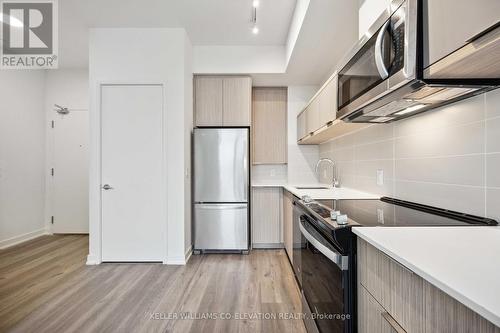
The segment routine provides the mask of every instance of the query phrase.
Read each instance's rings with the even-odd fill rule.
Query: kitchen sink
[[[308,189],[312,190],[313,189],[329,189],[329,187],[325,186],[318,186],[316,187],[294,187],[297,189],[304,190],[308,190]]]

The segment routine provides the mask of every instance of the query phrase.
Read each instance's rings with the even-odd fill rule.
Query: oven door
[[[367,35],[354,49],[351,57],[338,73],[338,117],[343,117],[358,110],[395,89],[406,84],[415,78],[416,64],[417,0],[405,0],[394,10],[389,9],[381,16],[370,30]]]
[[[315,228],[308,216],[302,215],[300,223],[300,229],[305,245],[301,252],[301,270],[303,295],[306,301],[305,311],[309,308],[311,313],[306,314],[305,324],[309,332],[347,332],[352,332],[351,314],[349,310],[348,258],[339,253],[335,247]],[[307,318],[313,318],[313,321]]]

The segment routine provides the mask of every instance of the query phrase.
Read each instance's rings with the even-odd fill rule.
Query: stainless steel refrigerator
[[[195,252],[206,251],[247,251],[249,247],[249,128],[195,128],[194,133],[194,227],[195,240],[194,244]]]

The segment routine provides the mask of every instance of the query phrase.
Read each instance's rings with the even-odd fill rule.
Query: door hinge
[[[51,224],[54,224],[54,216],[51,216]]]
[[[54,176],[54,168],[51,168],[51,176]]]
[[[52,120],[51,123],[51,128],[54,128],[55,124],[54,120]]]

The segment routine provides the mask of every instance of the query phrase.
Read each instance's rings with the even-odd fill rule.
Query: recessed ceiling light
[[[254,8],[260,7],[259,6],[260,3],[259,0],[253,0],[252,4]]]
[[[418,104],[413,106],[412,106],[400,111],[395,113],[395,115],[402,115],[416,111],[425,107],[427,106],[424,104]]]
[[[259,32],[259,28],[256,26],[255,25],[252,29],[252,33],[254,34],[258,34]]]

